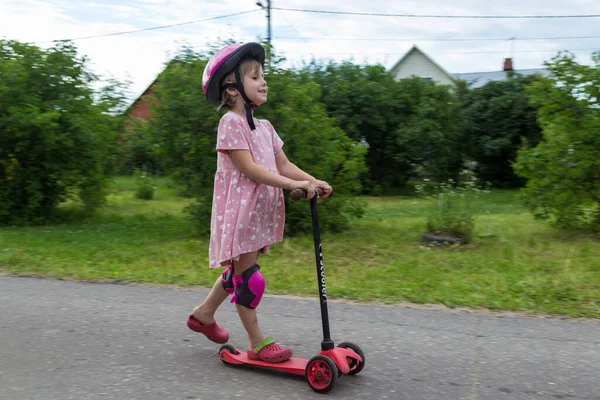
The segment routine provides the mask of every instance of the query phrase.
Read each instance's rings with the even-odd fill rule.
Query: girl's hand
[[[327,182],[319,180],[314,180],[312,183],[318,188],[322,189],[324,191],[324,195],[320,197],[322,198],[326,198],[331,196],[333,192],[332,188]]]

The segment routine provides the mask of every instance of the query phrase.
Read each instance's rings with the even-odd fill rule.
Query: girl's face
[[[249,99],[258,106],[259,106],[267,102],[267,95],[268,89],[266,80],[264,78],[263,67],[259,64],[245,75],[243,78],[243,82],[244,90]]]

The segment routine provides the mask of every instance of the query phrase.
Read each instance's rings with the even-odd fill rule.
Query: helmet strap
[[[238,65],[235,69],[235,73],[236,81],[235,87],[241,95],[245,102],[246,117],[251,130],[256,130],[253,118],[253,114],[252,112],[256,106],[248,97],[245,92],[241,78],[240,69]]]

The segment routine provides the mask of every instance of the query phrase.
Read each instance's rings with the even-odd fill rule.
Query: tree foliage
[[[184,195],[195,196],[212,187],[216,165],[216,132],[221,115],[208,104],[203,95],[201,84],[202,76],[207,58],[188,49],[184,49],[167,66],[158,79],[154,89],[155,102],[151,102],[152,110],[148,128],[156,149],[164,167],[184,189]]]
[[[448,171],[459,171],[460,157],[454,146],[459,144],[460,128],[460,102],[448,87],[437,85],[419,78],[406,79],[399,82],[380,65],[360,66],[346,61],[340,64],[330,63],[324,66],[312,62],[303,73],[323,86],[321,99],[328,112],[354,141],[367,143],[368,147],[367,162],[368,172],[363,178],[363,184],[369,189],[376,191],[402,187],[417,167],[421,167],[428,175],[446,178]]]
[[[539,107],[538,119],[543,129],[543,139],[537,146],[524,149],[519,152],[515,169],[518,174],[529,180],[523,191],[525,200],[537,218],[554,220],[560,227],[591,228],[600,232],[600,52],[593,56],[594,66],[579,65],[571,53],[562,53],[546,64],[551,74],[548,79],[538,79],[528,90],[534,106]]]
[[[395,132],[396,136],[397,151],[388,155],[399,161],[409,162],[411,166],[403,177],[409,178],[414,172],[414,167],[420,167],[424,174],[440,181],[458,177],[463,160],[463,145],[461,141],[461,103],[450,87],[437,84],[418,78],[399,80],[395,97],[401,121]]]
[[[522,186],[526,182],[514,173],[512,165],[524,138],[533,147],[541,140],[541,130],[536,121],[537,107],[529,101],[526,89],[537,77],[514,75],[503,81],[492,81],[481,87],[470,90],[466,96],[463,113],[464,151],[464,157],[477,162],[476,173],[482,180],[490,182],[498,187],[511,187]]]
[[[158,175],[163,172],[163,167],[162,158],[156,150],[153,136],[148,121],[140,118],[128,118],[123,133],[118,140],[118,160],[117,173],[121,175],[130,175],[135,174],[135,171],[140,170],[153,174]]]
[[[124,104],[118,86],[112,85],[99,92],[94,90],[92,86],[98,79],[86,69],[86,59],[78,56],[75,48],[70,42],[62,42],[47,50],[14,41],[0,40],[0,224],[42,223],[52,218],[59,204],[69,198],[78,197],[90,211],[103,202],[103,185],[106,169],[110,164],[114,140],[121,123],[115,115]]]

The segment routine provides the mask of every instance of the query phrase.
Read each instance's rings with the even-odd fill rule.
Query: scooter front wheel
[[[357,345],[353,343],[349,342],[344,342],[337,345],[337,347],[342,348],[346,348],[351,350],[358,354],[362,360],[362,361],[348,357],[347,358],[348,363],[350,368],[348,375],[355,375],[359,373],[364,369],[366,362],[365,355],[361,348]]]
[[[333,389],[338,379],[338,369],[334,362],[329,357],[318,355],[311,358],[308,362],[305,369],[305,378],[312,390],[318,393],[326,393]]]

